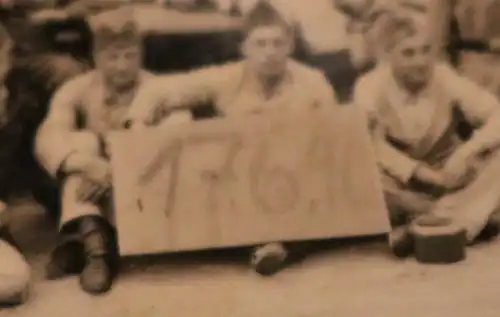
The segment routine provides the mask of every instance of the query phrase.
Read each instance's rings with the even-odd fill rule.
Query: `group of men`
[[[189,124],[191,117],[190,109],[201,102],[215,103],[218,115],[226,117],[241,116],[298,108],[313,112],[318,109],[340,107],[335,93],[322,71],[291,59],[295,40],[293,27],[268,1],[258,3],[243,19],[244,40],[241,45],[243,60],[220,66],[212,66],[180,74],[154,75],[142,69],[142,39],[140,31],[130,12],[105,12],[92,19],[93,38],[92,53],[95,68],[72,77],[60,85],[51,99],[48,112],[37,133],[34,149],[37,160],[60,186],[61,212],[59,240],[47,268],[48,278],[54,279],[70,274],[79,274],[82,289],[92,295],[109,291],[119,268],[119,258],[113,219],[112,189],[113,180],[105,137],[108,132],[118,129],[139,129],[144,126]],[[470,244],[495,224],[492,216],[500,204],[500,158],[495,150],[500,144],[500,101],[488,92],[457,73],[445,62],[438,59],[439,51],[423,18],[416,13],[390,21],[399,27],[392,37],[389,57],[359,79],[355,88],[353,106],[363,109],[371,133],[386,200],[394,229],[390,234],[390,246],[397,256],[411,255],[413,243],[410,227],[413,221],[429,215],[449,218],[465,228]],[[29,287],[29,270],[26,263],[10,244],[1,242],[0,247],[0,302],[21,303]],[[272,275],[304,252],[303,245],[275,242],[252,248],[252,266],[262,275]],[[458,122],[467,122],[476,132],[466,139],[457,132]]]

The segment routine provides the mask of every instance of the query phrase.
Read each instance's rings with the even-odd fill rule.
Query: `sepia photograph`
[[[1,0],[0,9],[0,317],[140,317],[144,316],[209,317],[344,317],[377,316],[498,317],[497,294],[500,222],[500,26],[500,0],[93,0]]]

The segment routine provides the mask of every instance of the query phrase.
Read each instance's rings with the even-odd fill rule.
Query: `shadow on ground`
[[[110,293],[97,297],[87,295],[79,289],[77,277],[71,277],[58,281],[45,281],[43,269],[55,237],[56,224],[46,217],[39,207],[28,201],[21,201],[15,209],[14,234],[33,267],[34,282],[30,300],[22,307],[0,310],[0,317],[48,316],[55,317],[110,317],[161,316],[172,315],[176,317],[252,317],[273,316],[294,317],[369,316],[462,317],[477,315],[484,317],[497,317],[500,306],[498,296],[500,252],[496,252],[497,242],[484,243],[469,249],[467,259],[452,266],[420,265],[412,259],[396,260],[389,255],[384,237],[327,241],[316,245],[316,250],[302,261],[270,278],[258,276],[248,266],[248,249],[243,248],[129,258],[123,260],[122,273]]]

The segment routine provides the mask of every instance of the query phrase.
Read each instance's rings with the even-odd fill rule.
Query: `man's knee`
[[[419,215],[428,213],[433,207],[435,203],[428,195],[403,187],[394,180],[387,176],[384,176],[382,183],[383,187],[384,197],[386,205],[389,211],[392,223],[399,223],[415,217]]]
[[[13,247],[4,241],[0,241],[0,303],[5,304],[18,304],[23,301],[29,289],[31,272],[29,266],[23,256]]]
[[[94,155],[99,155],[101,145],[98,137],[94,134],[90,132],[74,132],[71,136],[73,147],[73,149],[83,154]]]

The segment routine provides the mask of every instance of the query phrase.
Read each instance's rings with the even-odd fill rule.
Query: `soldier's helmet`
[[[92,30],[94,50],[103,50],[109,48],[120,48],[138,45],[140,45],[142,39],[140,29],[131,8],[122,8],[103,12],[91,17],[89,22]]]

